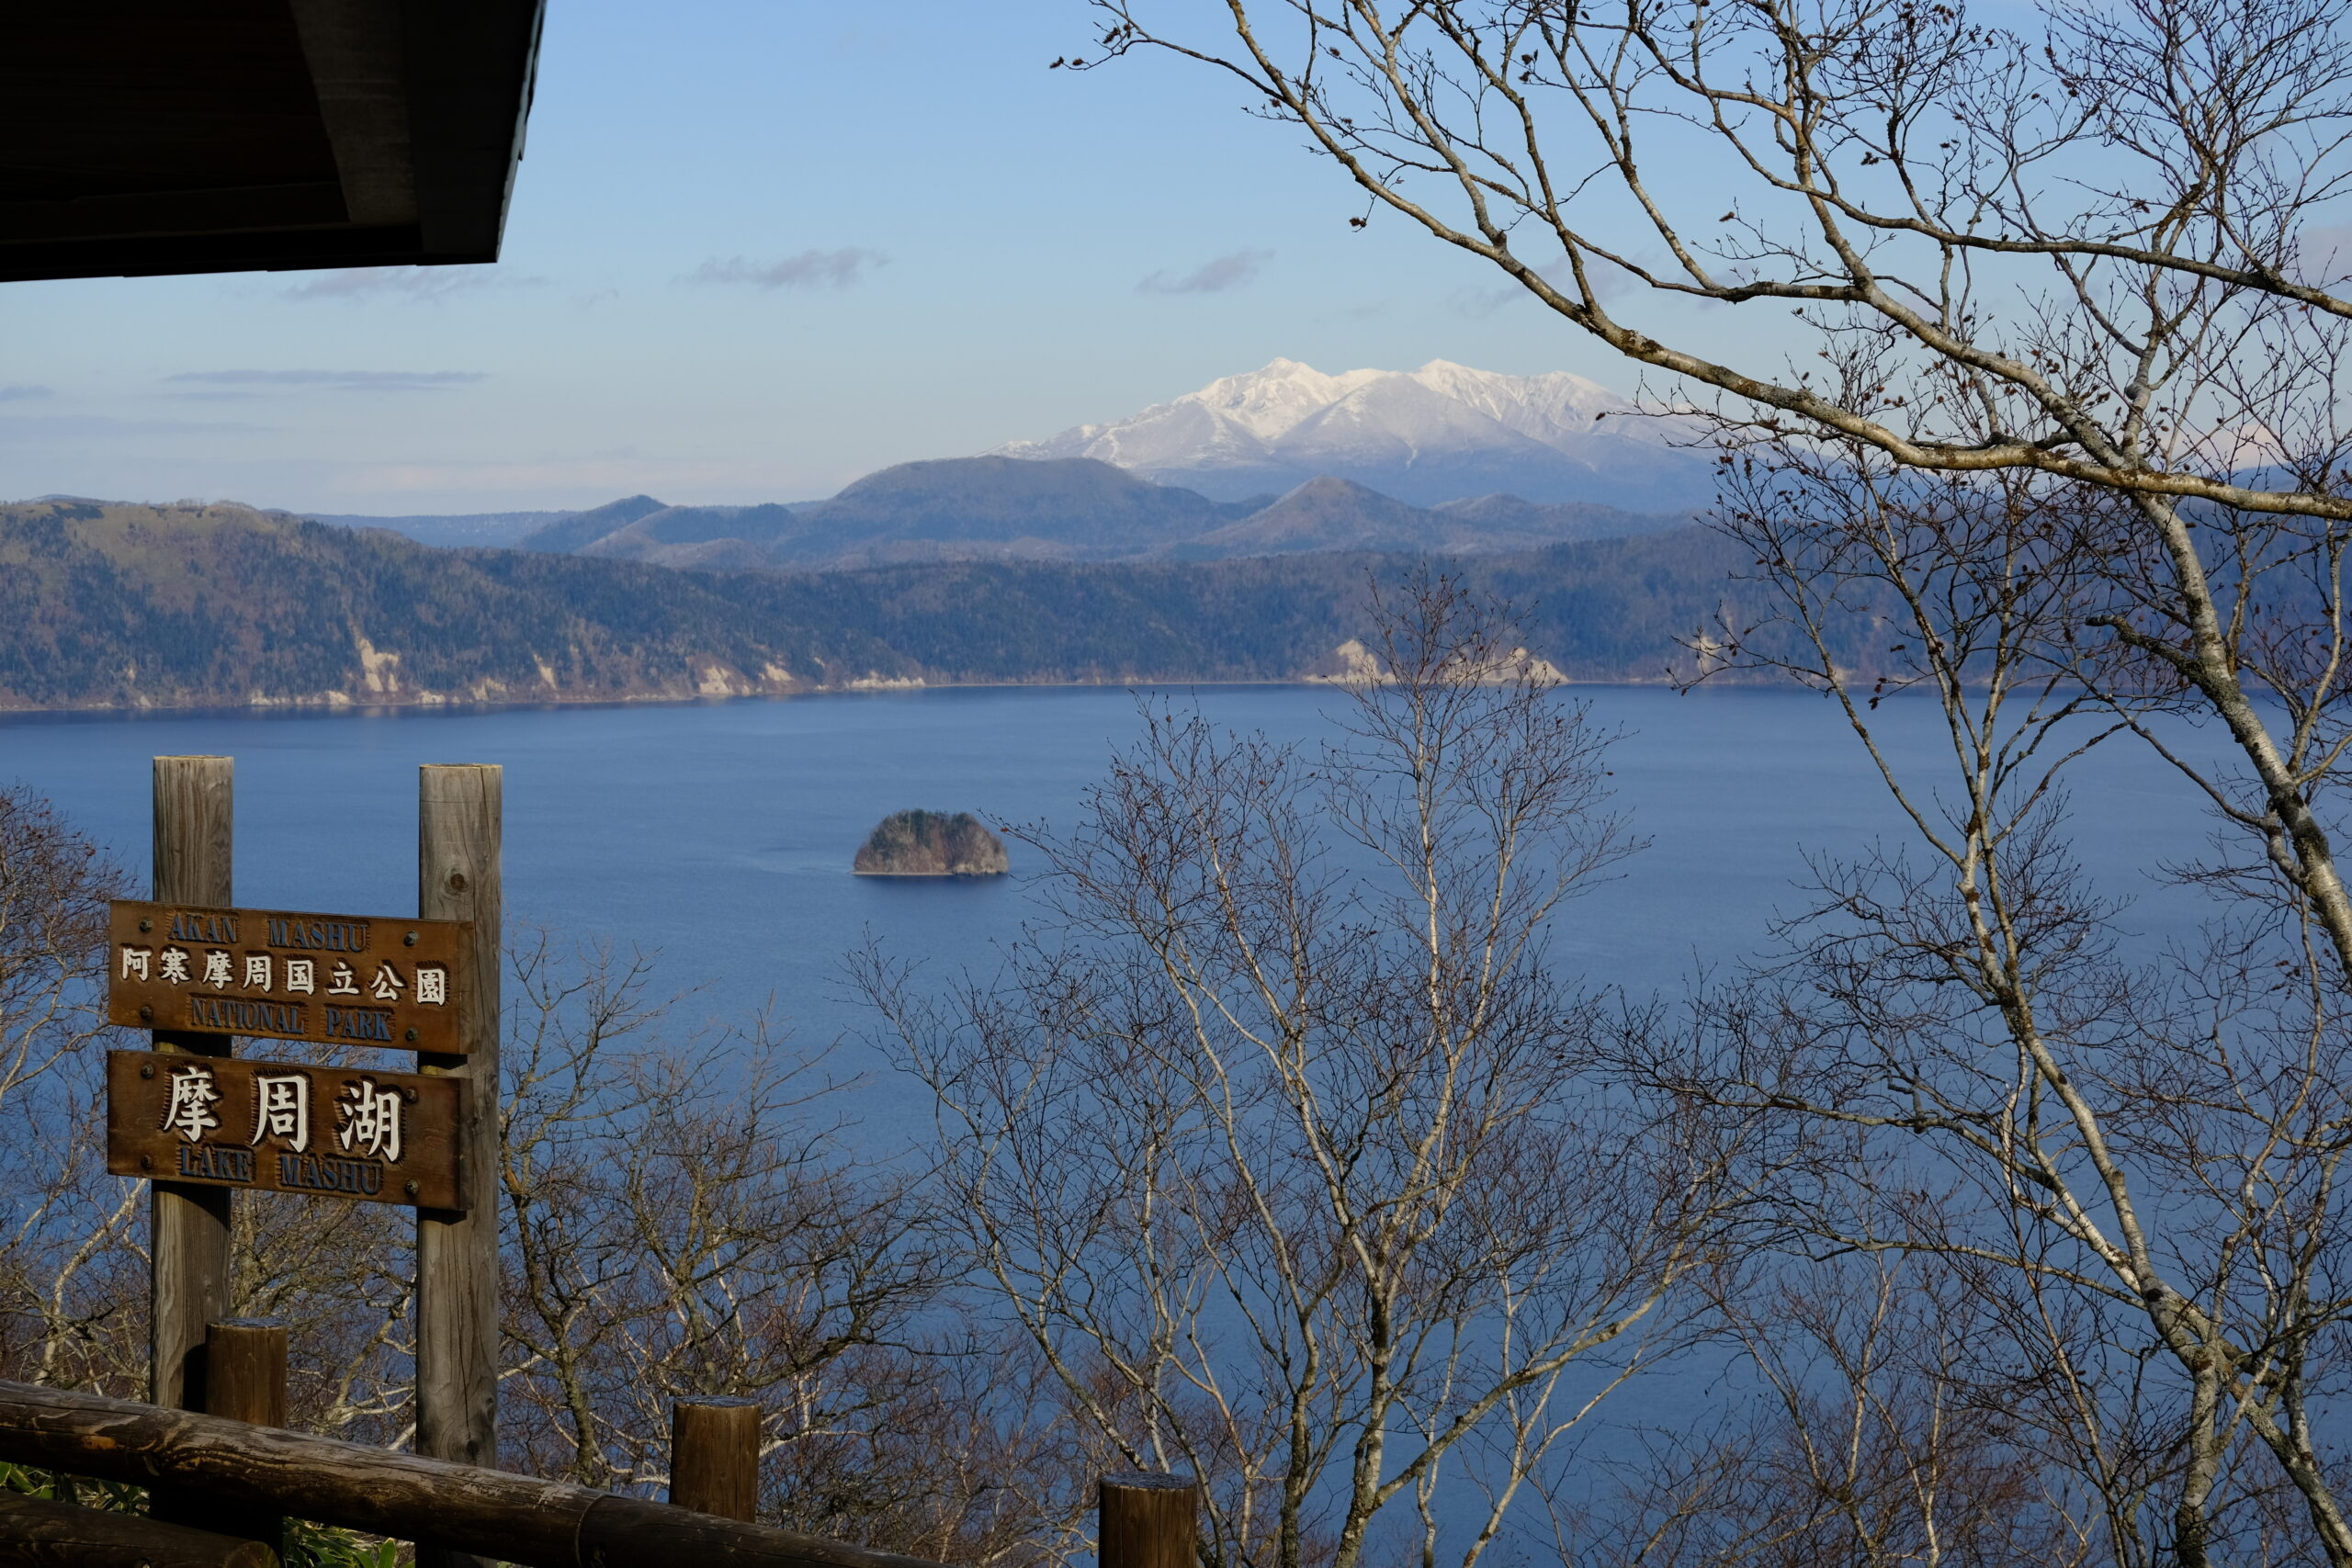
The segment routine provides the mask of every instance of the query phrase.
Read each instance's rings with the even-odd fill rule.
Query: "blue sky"
[[[61,492],[140,500],[224,497],[304,511],[388,513],[577,507],[642,490],[678,502],[815,497],[889,462],[959,454],[1120,414],[1283,355],[1329,370],[1450,359],[1500,371],[1573,370],[1624,390],[1628,370],[1528,303],[1504,302],[1481,266],[1388,220],[1351,231],[1361,200],[1289,130],[1247,118],[1237,88],[1214,73],[1157,59],[1076,75],[1045,67],[1091,39],[1082,0],[912,0],[885,8],[786,0],[551,0],[538,92],[501,265],[486,268],[76,281],[0,286],[0,499]]]

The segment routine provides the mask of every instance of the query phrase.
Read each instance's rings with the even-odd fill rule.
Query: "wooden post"
[[[175,1408],[204,1408],[203,1348],[208,1322],[228,1311],[231,1189],[157,1180],[151,1184],[151,1403]],[[232,759],[214,756],[157,756],[153,762],[153,897],[156,901],[204,906],[232,906]],[[152,1043],[158,1052],[227,1057],[232,1049],[231,1036],[165,1030],[154,1031]]]
[[[1102,1475],[1098,1491],[1098,1568],[1196,1568],[1198,1487],[1193,1476],[1132,1472]]]
[[[417,1231],[416,1451],[423,1456],[490,1468],[497,1464],[496,1408],[500,1303],[498,1104],[502,908],[503,774],[496,765],[425,766],[420,769],[419,917],[474,922],[468,985],[458,998],[462,1056],[419,1053],[420,1072],[471,1078],[467,1122],[459,1130],[460,1182],[469,1203],[464,1213],[419,1210]],[[465,1568],[487,1561],[441,1548],[420,1548],[418,1568]]]
[[[282,1320],[266,1319],[219,1319],[209,1325],[206,1344],[206,1414],[265,1427],[283,1428],[287,1420],[288,1330]],[[283,1551],[284,1521],[282,1515],[246,1505],[210,1502],[202,1519],[190,1521],[222,1535],[245,1539],[267,1547],[273,1563]]]
[[[747,1522],[754,1521],[758,1498],[760,1409],[753,1400],[718,1396],[679,1398],[673,1405],[669,1500],[673,1506]]]
[[[207,1349],[208,1379],[206,1414],[262,1427],[283,1427],[287,1422],[288,1328],[282,1320],[267,1318],[217,1319],[208,1326]]]

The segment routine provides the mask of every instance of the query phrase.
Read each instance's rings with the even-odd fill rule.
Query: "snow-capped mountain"
[[[1588,379],[1565,372],[1518,378],[1435,360],[1411,372],[1359,369],[1332,376],[1280,357],[1258,371],[1216,379],[1204,388],[1112,423],[1082,424],[1046,440],[1012,442],[991,454],[1025,458],[1090,457],[1224,501],[1285,491],[1317,476],[1335,476],[1421,505],[1502,491],[1541,502],[1581,501],[1645,511],[1676,511],[1704,503],[1710,491],[1705,463],[1671,444],[1678,433],[1631,413],[1631,404]]]

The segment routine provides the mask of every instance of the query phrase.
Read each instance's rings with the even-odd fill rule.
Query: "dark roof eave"
[[[245,140],[224,142],[217,162],[208,142],[198,174],[211,177],[190,189],[184,155],[179,186],[107,186],[107,159],[136,162],[147,147],[172,148],[180,122],[170,102],[158,108],[153,132],[126,142],[118,131],[105,156],[89,163],[96,184],[51,176],[27,194],[33,198],[0,199],[0,280],[486,263],[497,260],[532,96],[545,0],[364,0],[350,15],[375,26],[323,33],[314,27],[302,38],[314,82],[341,95],[326,118],[338,179],[323,181],[281,152],[297,136],[317,141],[322,116],[297,57],[280,73],[261,141],[249,122],[232,128]],[[138,56],[140,32],[40,32],[40,12],[31,17],[35,38],[68,39],[58,47],[86,71],[115,72],[119,85],[163,58]],[[292,0],[303,17],[346,21],[345,8],[329,0]],[[18,54],[17,73],[46,69],[47,53]],[[52,168],[36,154],[17,158],[16,168]],[[0,173],[15,150],[0,141]],[[206,45],[227,48],[237,40],[207,36]],[[248,23],[260,33],[265,6]]]
[[[427,252],[422,246],[417,227],[410,225],[386,229],[335,228],[278,234],[181,235],[0,246],[0,282],[113,276],[132,276],[486,263],[497,260],[496,245],[470,251]]]

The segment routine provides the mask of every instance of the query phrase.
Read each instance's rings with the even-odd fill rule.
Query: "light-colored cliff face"
[[[945,814],[917,809],[893,813],[875,829],[854,857],[853,871],[863,875],[976,876],[1006,874],[1010,861],[1001,839],[968,813]]]

